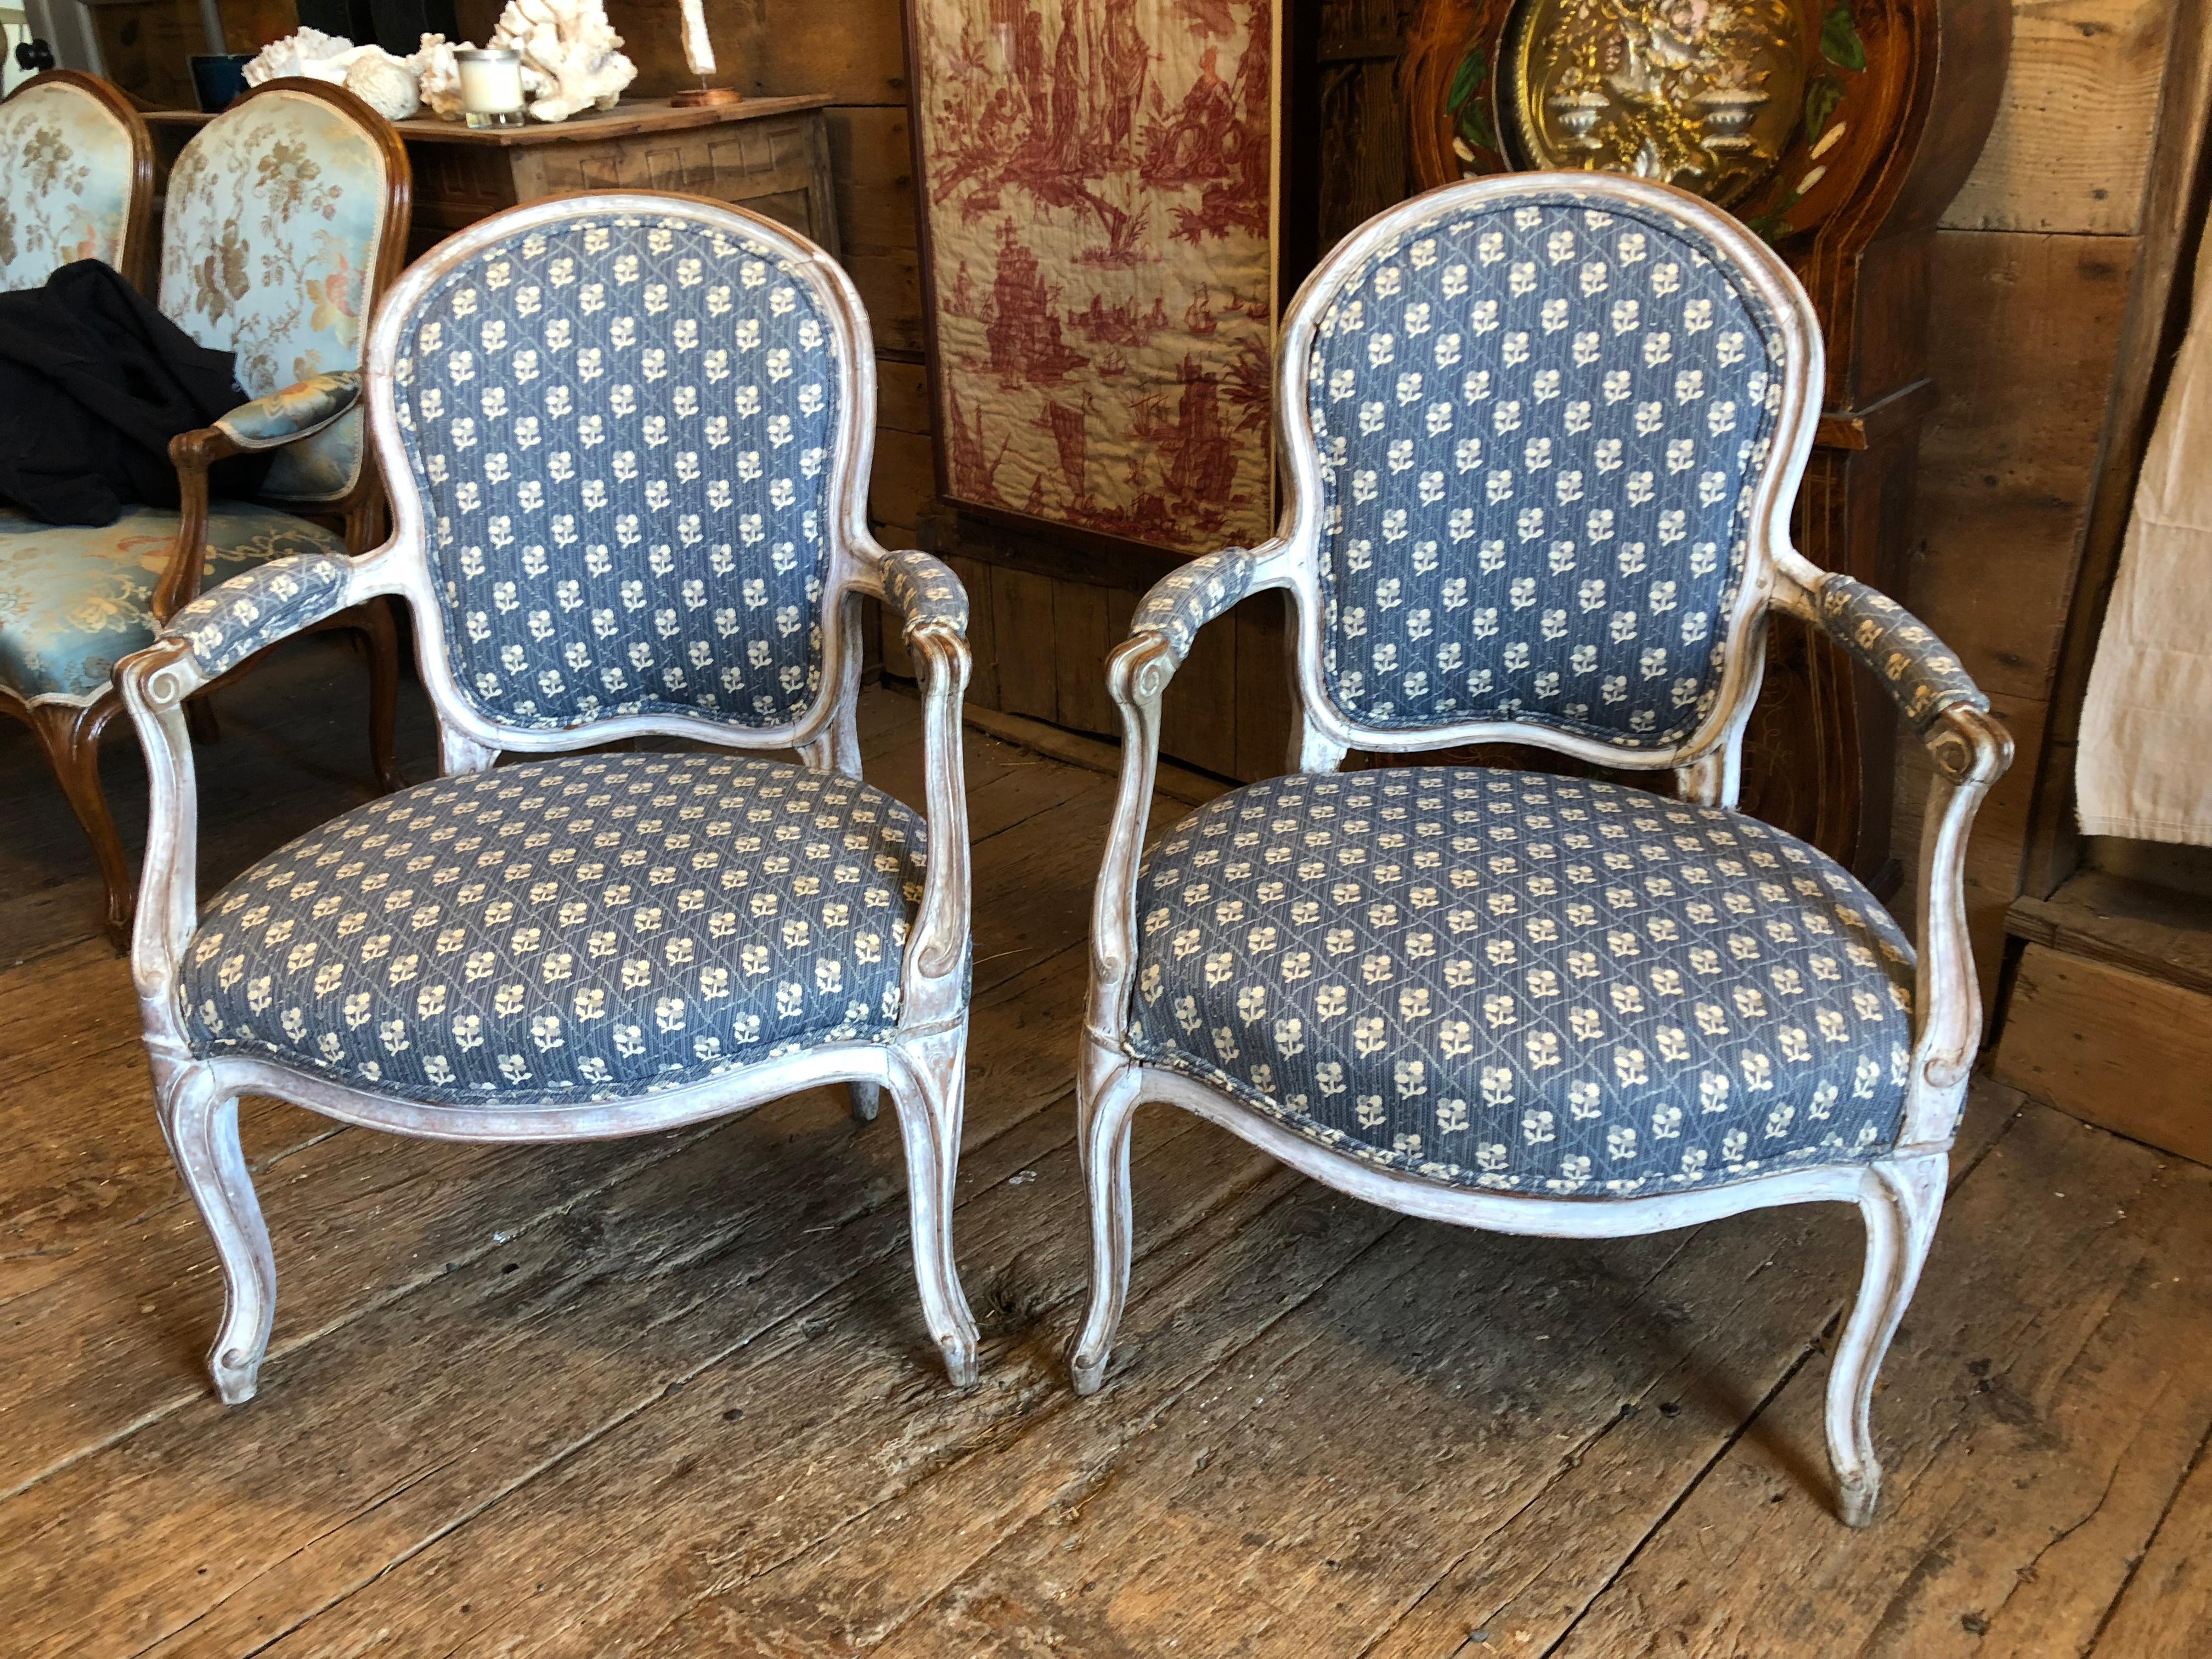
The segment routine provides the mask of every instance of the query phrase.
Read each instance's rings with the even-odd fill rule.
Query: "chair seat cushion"
[[[420,1103],[518,1105],[626,1099],[831,1041],[880,1039],[898,1019],[902,949],[922,887],[925,830],[916,814],[877,788],[781,762],[708,753],[573,756],[438,781],[380,799],[335,818],[246,872],[213,899],[187,951],[180,994],[195,1052],[272,1057],[376,1092]]]
[[[1895,1142],[1911,1044],[1911,949],[1865,888],[1818,850],[1741,813],[1682,804],[1618,785],[1488,769],[1396,769],[1278,779],[1230,792],[1173,829],[1143,864],[1138,892],[1141,944],[1128,1053],[1211,1083],[1316,1140],[1359,1159],[1443,1182],[1546,1194],[1627,1196],[1879,1154]]]
[[[106,692],[116,662],[152,643],[155,629],[149,604],[175,544],[179,515],[174,510],[140,507],[126,509],[113,525],[95,527],[51,526],[0,507],[0,681],[28,702],[86,702]],[[210,505],[202,578],[203,590],[273,558],[308,552],[345,553],[341,537],[283,511],[243,501],[220,501]]]

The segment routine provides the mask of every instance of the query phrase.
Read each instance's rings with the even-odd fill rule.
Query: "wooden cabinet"
[[[840,251],[823,110],[828,94],[756,98],[729,106],[677,109],[663,100],[624,100],[608,112],[586,112],[562,123],[478,130],[428,118],[398,122],[414,173],[414,212],[409,255],[416,256],[452,233],[511,205],[552,196],[604,189],[653,189],[707,197],[760,212],[805,234],[835,255]],[[162,172],[207,115],[173,110],[149,114]]]

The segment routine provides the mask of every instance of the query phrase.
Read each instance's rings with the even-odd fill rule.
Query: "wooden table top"
[[[601,141],[635,135],[728,125],[827,106],[834,99],[827,93],[745,99],[738,103],[677,108],[664,99],[624,100],[608,111],[586,110],[559,123],[530,122],[523,126],[471,128],[463,123],[419,116],[392,124],[404,140],[510,147],[582,141]],[[213,118],[210,112],[185,110],[150,112],[143,118],[150,125],[197,127]]]

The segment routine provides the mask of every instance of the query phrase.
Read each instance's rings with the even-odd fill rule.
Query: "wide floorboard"
[[[1381,1659],[1461,1656],[2203,1656],[2212,1643],[2212,1174],[1984,1085],[1974,1095],[1937,1248],[1876,1400],[1884,1512],[1862,1534],[1832,1519],[1819,1419],[1827,1352],[1858,1271],[1857,1220],[1840,1208],[1768,1212],[1656,1237],[1586,1244],[1492,1237],[1399,1218],[1302,1180],[1217,1130],[1159,1107],[1137,1121],[1138,1254],[1129,1316],[1106,1391],[1078,1400],[1060,1359],[1086,1275],[1071,1074],[1086,970],[1087,908],[1112,781],[971,733],[966,744],[976,871],[976,1004],[956,1242],[987,1342],[981,1384],[949,1391],[917,1317],[896,1125],[856,1126],[828,1090],[714,1126],[592,1146],[490,1148],[399,1139],[249,1101],[245,1133],[279,1263],[277,1333],[256,1401],[221,1407],[200,1366],[221,1296],[212,1254],[169,1166],[153,1115],[127,968],[97,937],[92,859],[25,730],[0,729],[0,1629],[7,1655],[247,1655],[1230,1656]],[[339,641],[307,641],[218,697],[222,737],[202,750],[204,891],[368,793],[359,663]],[[864,705],[868,775],[920,802],[918,705],[879,690]],[[143,771],[119,727],[106,772],[127,840],[143,833]],[[411,776],[431,770],[429,721],[414,694],[402,730]]]

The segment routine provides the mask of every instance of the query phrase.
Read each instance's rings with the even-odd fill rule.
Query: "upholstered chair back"
[[[1542,180],[1455,206],[1364,246],[1356,238],[1316,274],[1297,309],[1314,320],[1304,361],[1285,362],[1285,416],[1295,449],[1309,421],[1318,478],[1321,689],[1349,726],[1405,732],[1510,720],[1622,750],[1680,750],[1712,717],[1758,608],[1741,601],[1767,482],[1788,460],[1777,448],[1785,380],[1817,384],[1817,339],[1791,363],[1767,276],[1755,281],[1699,222]]]
[[[144,127],[119,94],[92,77],[63,70],[40,76],[0,103],[0,292],[38,287],[58,266],[88,258],[100,260],[134,278],[151,190],[151,152]]]
[[[236,378],[250,396],[263,397],[319,374],[362,367],[370,301],[404,219],[408,185],[404,152],[385,121],[341,88],[280,81],[266,84],[206,125],[185,148],[171,172],[165,207],[159,301],[161,310],[201,344],[236,353]],[[278,453],[262,493],[271,499],[307,505],[333,502],[351,494],[362,476],[366,446],[359,413]]]
[[[723,728],[787,728],[815,707],[823,691],[823,595],[841,514],[858,514],[850,469],[866,465],[852,364],[868,352],[865,320],[836,270],[771,230],[672,196],[644,213],[549,211],[428,274],[410,271],[380,321],[375,362],[392,371],[372,380],[380,433],[387,399],[399,455],[384,454],[402,514],[418,514],[442,630],[425,660],[479,721],[510,731],[564,732],[619,716],[697,716]]]

